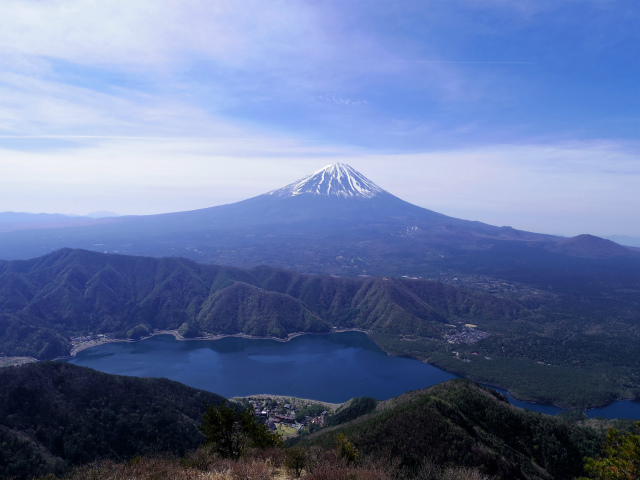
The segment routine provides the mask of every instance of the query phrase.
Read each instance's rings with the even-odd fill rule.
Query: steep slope
[[[249,270],[198,264],[184,259],[132,257],[66,249],[29,261],[0,262],[0,355],[28,355],[43,359],[69,354],[71,337],[89,332],[114,334],[123,337],[138,325],[144,325],[144,329],[176,329],[185,323],[191,324],[194,330],[217,334],[243,334],[284,338],[296,332],[327,332],[331,327],[374,329],[383,332],[421,335],[442,338],[446,322],[470,318],[509,319],[527,315],[526,309],[512,301],[466,291],[434,282],[393,279],[358,279],[305,275],[264,267]]]
[[[204,402],[219,404],[223,399],[219,396],[164,379],[122,377],[100,373],[90,369],[59,362],[41,362],[17,367],[0,368],[0,477],[22,479],[53,472],[61,472],[72,466],[103,458],[121,461],[137,455],[164,452],[182,455],[202,442],[203,436],[198,429],[204,409]]]
[[[518,409],[510,405],[502,395],[464,380],[454,380],[423,390],[409,393],[378,404],[375,410],[352,421],[321,432],[307,440],[308,444],[331,445],[340,431],[365,455],[397,458],[406,466],[415,468],[426,462],[447,465],[481,466],[484,473],[507,479],[570,479],[581,475],[583,457],[598,452],[602,440],[595,432],[574,427],[558,419]]]
[[[329,328],[321,318],[310,311],[303,303],[284,294],[269,291],[241,282],[235,284],[216,292],[207,299],[202,306],[196,320],[201,329],[205,331],[214,331],[224,334],[235,334],[241,332],[245,334],[256,336],[272,336],[282,338],[286,338],[289,333],[301,331],[311,333],[327,332]]]

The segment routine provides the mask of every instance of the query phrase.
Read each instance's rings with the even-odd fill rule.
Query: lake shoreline
[[[240,399],[247,399],[251,398],[266,399],[272,399],[274,398],[283,400],[286,399],[292,399],[319,404],[326,406],[335,411],[347,402],[336,403],[319,400],[298,397],[290,395],[273,394],[263,393],[259,394],[255,394],[243,396],[239,396],[233,397],[229,400]]]
[[[408,358],[430,365],[460,378],[464,378],[490,388],[507,392],[510,398],[514,400],[540,406],[551,405],[564,411],[578,411],[585,412],[592,409],[606,407],[618,401],[635,401],[635,398],[618,398],[608,403],[591,405],[583,409],[572,409],[552,403],[542,403],[515,395],[507,388],[488,384],[470,377],[461,376],[456,373],[444,369],[437,365],[416,357],[389,352],[381,346],[369,335],[370,331],[361,329],[337,329],[327,332],[299,332],[288,334],[286,338],[267,336],[254,336],[242,333],[232,334],[211,334],[203,336],[188,338],[180,336],[177,330],[158,330],[149,335],[136,340],[130,339],[104,339],[94,340],[74,346],[69,356],[59,357],[53,360],[67,360],[73,358],[80,352],[102,345],[110,343],[137,343],[160,335],[170,335],[179,341],[213,341],[228,338],[240,338],[250,340],[274,340],[283,343],[304,335],[326,335],[334,333],[353,332],[363,333],[371,340],[388,356]]]
[[[297,337],[305,335],[325,335],[334,333],[351,332],[360,332],[368,335],[368,331],[360,329],[337,329],[327,332],[297,332],[288,334],[286,338],[282,338],[270,336],[255,336],[242,333],[234,334],[210,334],[206,336],[192,337],[187,338],[180,335],[177,329],[172,330],[158,330],[147,336],[142,337],[138,339],[128,339],[124,338],[118,339],[100,339],[94,340],[73,346],[69,356],[56,357],[51,361],[66,360],[74,357],[80,352],[102,345],[110,343],[134,343],[139,342],[161,335],[171,335],[178,341],[210,341],[220,340],[226,338],[240,338],[254,340],[274,340],[280,342],[287,342]]]
[[[389,351],[377,342],[365,331],[363,331],[384,353],[390,356],[397,356],[414,359],[433,366],[452,374],[460,378],[466,379],[485,387],[498,391],[506,392],[510,398],[516,401],[543,406],[552,406],[563,411],[579,411],[585,413],[589,410],[607,407],[617,402],[624,401],[640,401],[640,399],[632,397],[617,397],[609,403],[595,403],[581,409],[570,408],[554,403],[544,402],[540,402],[524,397],[520,397],[513,393],[509,388],[490,384],[481,380],[475,379],[471,377],[460,375],[445,368],[435,363],[428,362],[418,357],[407,355],[397,354]],[[523,408],[513,404],[509,402],[513,406],[519,408]]]

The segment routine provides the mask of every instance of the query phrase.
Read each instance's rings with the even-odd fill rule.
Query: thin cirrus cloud
[[[0,46],[4,53],[39,56],[90,65],[111,65],[123,69],[154,65],[161,69],[170,61],[176,60],[183,52],[204,52],[211,56],[230,59],[240,52],[238,36],[234,34],[233,27],[238,25],[238,20],[228,17],[239,11],[229,7],[229,2],[206,3],[185,1],[129,2],[114,0],[95,2],[57,0],[46,2],[8,0],[3,6],[2,29],[0,36]]]
[[[448,2],[316,2],[285,0],[160,0],[152,1],[8,0],[3,3],[0,24],[0,162],[4,194],[0,210],[62,211],[75,214],[82,196],[92,195],[93,210],[144,213],[202,207],[241,199],[277,187],[337,159],[352,164],[390,190],[405,194],[413,203],[469,218],[545,231],[631,234],[634,212],[629,205],[640,202],[630,185],[637,180],[638,71],[637,32],[632,27],[640,9],[625,1],[541,2],[495,0]],[[48,203],[37,203],[37,190],[51,192]],[[545,226],[543,219],[563,216],[565,221]]]

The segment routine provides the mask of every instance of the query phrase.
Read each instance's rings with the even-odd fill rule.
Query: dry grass
[[[136,457],[128,462],[120,463],[106,460],[78,467],[68,474],[61,477],[50,475],[40,480],[235,480],[295,480],[296,472],[286,468],[285,451],[281,449],[253,450],[238,461],[216,458],[203,448],[180,459],[165,456],[147,457]],[[443,469],[433,466],[426,467],[421,471],[408,474],[399,467],[398,462],[367,460],[356,466],[348,465],[335,451],[312,448],[307,450],[307,463],[301,477],[306,480],[490,480],[487,476],[483,475],[472,469],[462,468],[453,468]]]

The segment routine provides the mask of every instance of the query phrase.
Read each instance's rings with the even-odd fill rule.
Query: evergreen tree
[[[210,445],[213,451],[224,458],[238,459],[243,452],[249,447],[264,448],[282,446],[282,441],[278,435],[269,431],[266,425],[260,423],[249,407],[239,412],[233,407],[224,402],[217,406],[213,404],[207,404],[203,419],[203,423],[200,429],[205,434],[205,442]]]

